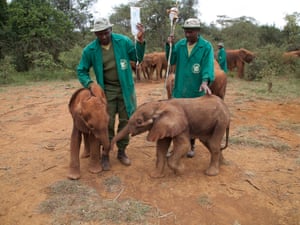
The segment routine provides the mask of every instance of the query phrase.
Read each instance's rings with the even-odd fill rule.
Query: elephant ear
[[[182,108],[177,105],[173,105],[167,101],[163,103],[162,103],[160,107],[156,110],[153,116],[153,125],[151,129],[149,131],[147,138],[148,141],[155,141],[155,142],[166,137],[174,137],[178,135],[187,129],[188,129],[188,122],[184,112]]]

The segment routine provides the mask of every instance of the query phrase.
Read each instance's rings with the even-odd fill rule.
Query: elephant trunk
[[[111,150],[113,150],[114,146],[119,140],[123,139],[126,135],[130,134],[128,123],[125,127],[114,136],[111,142]]]

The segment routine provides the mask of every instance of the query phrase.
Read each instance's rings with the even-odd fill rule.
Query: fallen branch
[[[118,199],[124,190],[124,187],[123,187],[116,197],[113,199],[114,202]]]
[[[41,171],[42,172],[44,172],[56,167],[58,166],[56,165],[49,167]]]
[[[253,183],[251,180],[247,179],[246,180],[247,182],[255,188],[255,189],[259,190],[261,189],[254,184]]]

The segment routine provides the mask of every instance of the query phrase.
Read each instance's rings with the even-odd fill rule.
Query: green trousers
[[[109,135],[110,141],[115,135],[115,129],[117,128],[117,132],[118,132],[126,126],[128,122],[128,117],[125,106],[123,98],[121,91],[114,91],[106,90],[105,92],[108,104],[108,112],[110,117],[109,126]],[[126,137],[116,143],[118,148],[119,149],[123,149],[124,151],[129,143],[129,135],[126,136]],[[117,127],[116,126],[116,119],[117,115],[119,122]]]

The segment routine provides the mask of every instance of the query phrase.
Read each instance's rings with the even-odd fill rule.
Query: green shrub
[[[15,68],[11,62],[11,58],[9,57],[5,57],[5,58],[0,60],[0,83],[1,85],[5,84],[9,84],[14,82],[14,79],[13,74],[17,73],[16,72]]]

